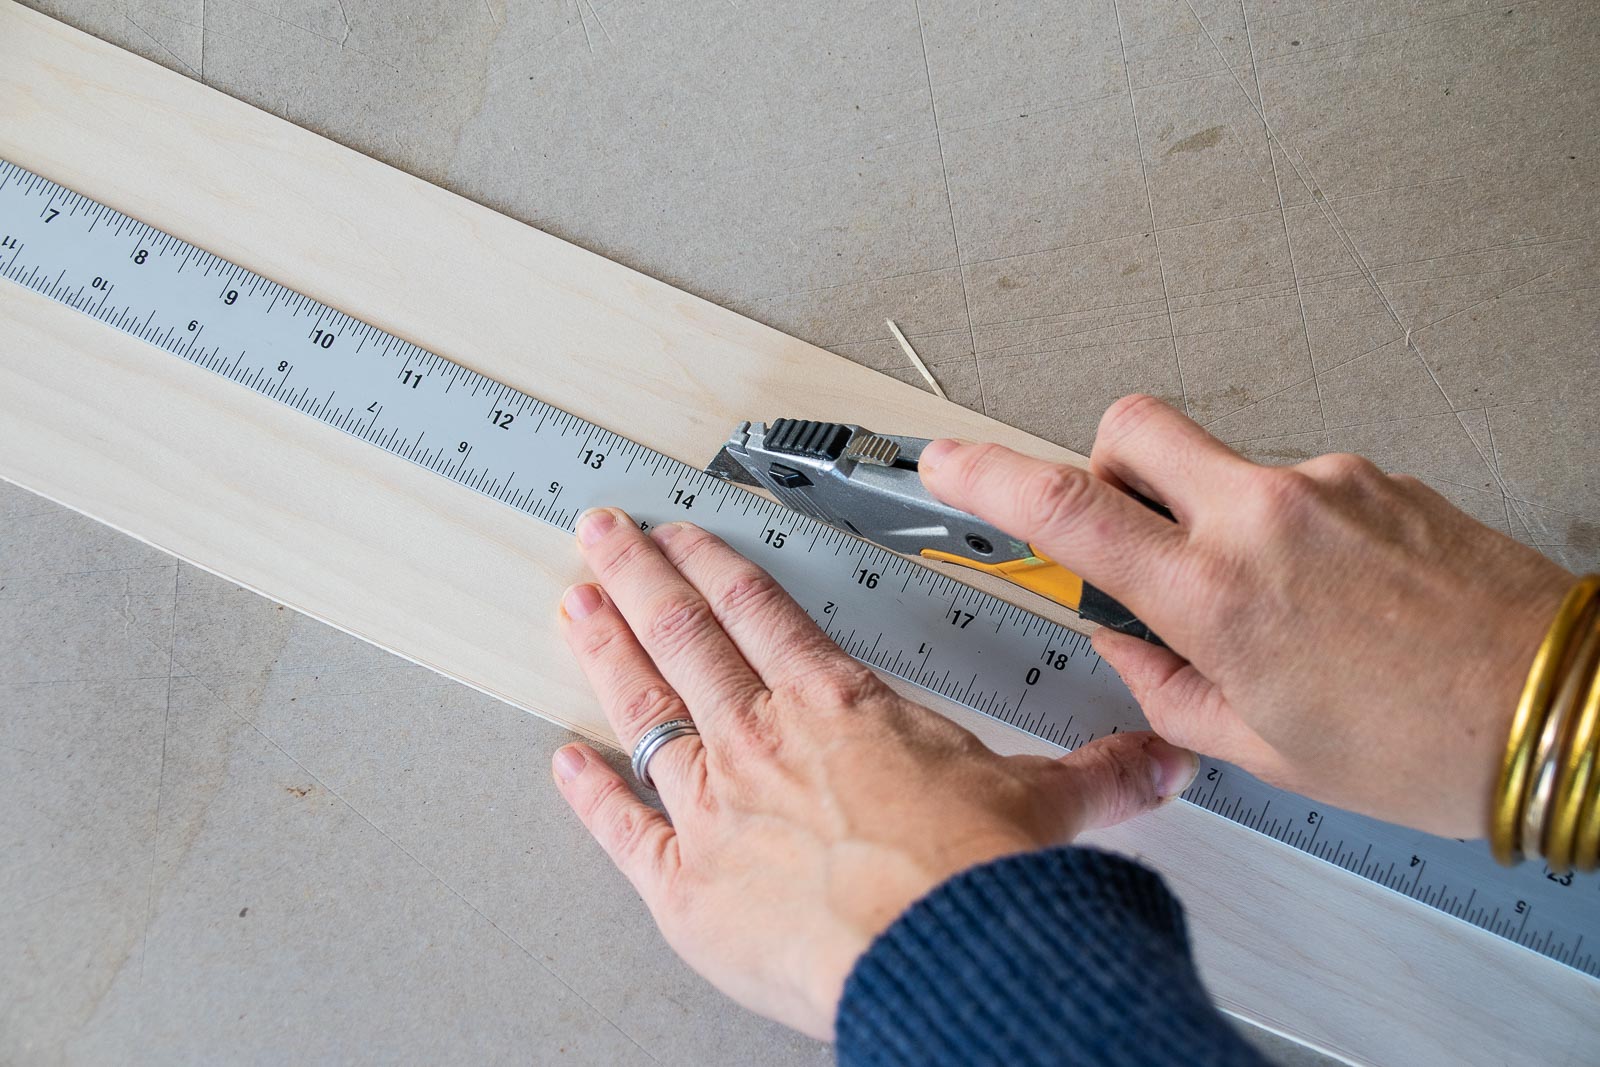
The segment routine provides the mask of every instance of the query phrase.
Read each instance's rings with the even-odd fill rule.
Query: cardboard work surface
[[[899,318],[952,394],[1005,420],[1085,450],[1103,403],[1132,388],[1167,394],[1265,459],[1349,447],[1416,474],[1576,568],[1594,562],[1593,399],[1594,139],[1593,18],[1578,5],[1525,5],[1491,21],[1480,5],[1437,5],[1401,18],[1380,4],[1320,12],[1216,5],[1074,5],[1037,27],[973,4],[868,17],[823,9],[791,24],[734,7],[484,7],[481,25],[445,5],[205,5],[49,6],[50,10],[355,147],[873,366],[901,367],[880,318]],[[6,899],[2,929],[30,962],[7,971],[7,1033],[24,1058],[112,1059],[128,1048],[195,1058],[241,1049],[300,1057],[572,1054],[585,1061],[825,1059],[825,1052],[729,1008],[667,958],[637,907],[546,786],[546,757],[560,732],[224,584],[17,490],[0,498],[0,685],[7,687],[5,839],[42,891]]]

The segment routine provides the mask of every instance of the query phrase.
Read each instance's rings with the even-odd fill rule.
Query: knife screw
[[[990,541],[976,534],[968,534],[965,538],[966,545],[979,555],[988,555],[993,553],[993,546]]]

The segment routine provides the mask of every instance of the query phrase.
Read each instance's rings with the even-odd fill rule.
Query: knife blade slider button
[[[855,432],[848,425],[805,420],[777,419],[766,432],[764,446],[769,452],[784,453],[820,460],[838,460]]]

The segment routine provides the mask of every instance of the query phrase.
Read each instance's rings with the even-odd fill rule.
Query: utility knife
[[[940,502],[923,487],[917,462],[929,439],[875,433],[858,425],[779,418],[770,424],[742,421],[705,470],[715,477],[769,491],[783,506],[896,552],[962,566],[993,575],[1075,611],[1082,618],[1157,644],[1163,643],[1145,624],[1119,602],[1030,546],[980,519]],[[1158,504],[1143,502],[1171,518]]]

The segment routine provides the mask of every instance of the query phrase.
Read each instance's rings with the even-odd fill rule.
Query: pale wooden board
[[[704,462],[736,418],[785,414],[857,421],[901,432],[991,438],[1067,460],[1072,454],[852,364],[514,222],[6,2],[0,4],[0,155],[487,374],[691,463]],[[0,287],[0,474],[291,606],[518,705],[604,740],[606,727],[553,630],[549,606],[579,571],[566,536],[11,285]],[[1361,1062],[1584,1062],[1600,1034],[1600,984],[1198,810],[1180,805],[1100,838],[1161,868],[1187,903],[1210,987],[1224,1007],[1271,1028]],[[996,747],[1020,749],[1029,739],[963,714]]]

